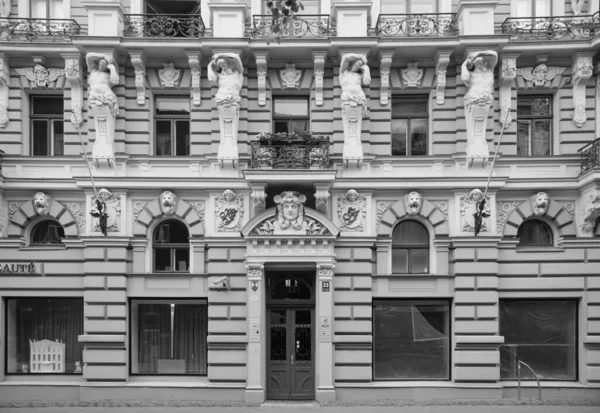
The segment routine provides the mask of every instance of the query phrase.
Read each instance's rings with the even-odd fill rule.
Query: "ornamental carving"
[[[0,51],[0,128],[5,128],[9,121],[7,108],[9,99],[10,79],[10,69],[9,60],[8,56],[4,53]]]
[[[278,219],[276,216],[267,219],[255,227],[249,235],[271,235],[295,233],[299,235],[317,236],[320,235],[332,235],[325,225],[310,217],[304,217],[301,229],[293,231],[292,229],[281,230],[281,226],[278,223]]]
[[[120,232],[121,206],[121,195],[115,195],[106,188],[103,188],[98,191],[98,199],[94,195],[91,199],[91,206],[92,216],[94,217],[93,228],[93,232],[102,232],[102,224],[100,221],[100,212],[105,213],[105,223],[107,232]],[[101,202],[103,211],[98,211],[97,208],[97,199]],[[96,210],[94,214],[94,209]]]
[[[140,214],[145,208],[148,204],[150,202],[143,200],[133,200],[133,211],[134,223],[137,221]]]
[[[257,77],[258,97],[258,102],[259,106],[266,106],[267,71],[268,52],[256,52]]]
[[[531,198],[532,209],[534,213],[534,215],[539,216],[545,215],[547,211],[549,203],[549,195],[544,192],[540,192],[533,195]]]
[[[306,196],[294,191],[284,191],[284,192],[274,197],[274,200],[277,205],[277,224],[280,230],[302,230],[304,219],[304,204],[306,200]]]
[[[482,191],[478,189],[473,189],[468,195],[461,197],[460,207],[461,215],[461,230],[464,232],[475,232],[476,224],[476,217],[478,213],[479,204],[483,199],[483,195]],[[482,218],[480,232],[488,232],[488,219],[491,214],[491,211],[488,205],[490,201],[489,197],[486,197],[486,201],[482,213]]]
[[[325,58],[328,52],[313,52],[314,64],[315,90],[315,105],[319,106],[323,105],[323,94],[324,76],[324,72]]]
[[[367,204],[365,195],[361,195],[355,190],[351,189],[344,195],[338,197],[337,208],[338,219],[340,223],[340,228],[349,231],[363,231],[367,210]]]
[[[422,195],[415,191],[412,191],[404,196],[405,207],[408,214],[411,215],[416,215],[420,213],[422,206]]]
[[[506,57],[502,57],[502,66],[499,79],[500,81],[499,93],[500,107],[500,122],[504,128],[508,127],[512,120],[511,115],[512,91],[517,70],[516,67],[516,58]]]
[[[316,191],[314,195],[315,197],[316,209],[323,214],[327,214],[327,210],[329,205],[329,199],[331,196],[329,190],[330,185],[320,185],[315,185]]]
[[[31,83],[31,87],[36,88],[47,88],[49,84],[57,81],[60,76],[64,76],[66,70],[53,68],[47,69],[42,64],[37,64],[32,68],[16,69],[18,74],[25,77]]]
[[[445,102],[445,89],[447,81],[447,68],[449,64],[451,52],[442,52],[438,51],[437,55],[436,70],[436,75],[437,79],[436,84],[436,103],[439,105],[443,105]]]
[[[583,232],[590,232],[594,230],[595,225],[597,221],[600,216],[600,192],[593,192],[588,195],[587,202],[583,206],[581,210],[581,220],[580,227]]]
[[[25,201],[16,201],[8,203],[8,207],[7,222],[10,223],[14,214],[20,209],[20,205],[24,202],[27,202]]]
[[[336,265],[332,264],[326,264],[318,263],[317,266],[317,274],[318,278],[330,278],[334,275],[333,271]]]
[[[390,74],[392,61],[393,52],[388,53],[382,53],[380,65],[380,105],[387,105],[389,101],[390,78]]]
[[[429,200],[431,203],[435,205],[437,209],[441,212],[444,218],[444,220],[448,220],[449,208],[449,202],[446,200]]]
[[[529,67],[517,69],[517,74],[523,77],[524,80],[531,83],[533,86],[540,87],[546,86],[546,83],[552,81],[557,75],[561,75],[567,69],[563,67],[549,67],[542,63],[534,67]]]
[[[587,119],[586,110],[586,88],[587,82],[592,75],[592,54],[580,54],[578,53],[573,56],[572,73],[573,97],[573,121],[577,127],[582,128]]]
[[[80,61],[81,59],[78,53],[71,55],[65,55],[65,75],[71,91],[71,112],[70,121],[77,130],[82,125],[83,121],[82,109],[83,107],[83,76],[80,70]]]
[[[46,193],[42,192],[38,192],[34,195],[33,200],[34,208],[36,209],[36,213],[41,216],[47,216],[49,212],[50,202],[50,197]]]
[[[423,76],[424,70],[418,68],[418,62],[409,63],[406,69],[401,70],[402,77],[404,81],[405,87],[420,87],[420,82]]]
[[[183,200],[186,202],[190,205],[191,205],[194,210],[197,214],[201,222],[204,223],[205,219],[205,205],[204,201],[199,201]]]
[[[298,89],[300,85],[300,80],[302,76],[302,71],[295,68],[295,63],[286,64],[286,69],[280,70],[280,74],[282,82],[282,88],[285,89],[291,88],[294,89]]]
[[[257,278],[259,279],[263,277],[263,275],[264,265],[260,264],[247,264],[246,266],[248,279],[249,278]],[[253,291],[256,291],[258,289],[258,285],[256,285],[256,289],[253,288]],[[254,282],[258,283],[258,280]]]
[[[198,106],[201,104],[201,55],[197,52],[188,52],[188,62],[190,67],[191,81],[191,97],[193,105]]]
[[[221,232],[236,231],[240,230],[242,222],[244,210],[243,201],[242,197],[240,197],[233,191],[227,188],[223,193],[216,201],[216,219],[217,231]]]
[[[164,63],[164,68],[159,70],[158,74],[161,81],[162,87],[177,87],[179,79],[181,74],[181,70],[175,68],[173,63]]]
[[[506,223],[508,218],[511,214],[523,201],[503,201],[501,202],[497,202],[497,210],[496,225],[498,234],[502,234]]]
[[[378,225],[381,221],[383,215],[387,210],[393,203],[394,202],[388,201],[378,201],[376,205],[376,222]]]
[[[84,203],[76,202],[63,202],[63,204],[68,210],[71,214],[75,220],[80,234],[83,234],[85,229],[85,210]]]
[[[134,79],[135,85],[137,92],[137,101],[138,105],[144,105],[146,100],[145,94],[146,88],[145,89],[146,83],[146,58],[145,53],[140,51],[141,52],[130,52],[131,57],[131,61],[134,69]]]
[[[160,204],[163,214],[171,215],[175,213],[177,205],[177,195],[170,191],[164,191],[160,196]]]

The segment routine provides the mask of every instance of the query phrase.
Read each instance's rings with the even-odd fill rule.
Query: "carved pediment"
[[[310,208],[304,208],[303,216],[298,225],[292,225],[288,226],[278,218],[277,208],[271,208],[250,220],[242,230],[243,237],[278,236],[286,236],[297,237],[305,236],[308,238],[325,236],[334,238],[338,235],[339,231],[335,224],[324,215]]]

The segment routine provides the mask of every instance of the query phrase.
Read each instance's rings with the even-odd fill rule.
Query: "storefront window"
[[[501,348],[501,378],[505,380],[517,379],[518,361],[524,362],[534,370],[540,380],[576,380],[576,301],[558,300],[502,300],[500,304],[500,335],[504,337],[505,343]],[[521,367],[521,379],[534,379],[533,375],[527,368]]]
[[[373,313],[374,380],[449,380],[450,353],[449,348],[449,302],[438,301],[397,300],[375,301]]]
[[[131,370],[132,374],[157,374],[161,375],[180,374],[207,375],[207,300],[133,300],[131,306],[131,318],[132,342],[131,346],[132,360]]]
[[[82,373],[82,345],[78,341],[78,336],[83,334],[83,300],[76,298],[19,298],[15,299],[7,299],[7,322],[6,326],[7,352],[6,368],[7,373],[32,374],[58,374],[65,373],[78,374]]]

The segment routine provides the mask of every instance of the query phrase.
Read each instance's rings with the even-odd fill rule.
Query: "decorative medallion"
[[[181,74],[181,70],[175,68],[173,63],[165,63],[164,68],[159,70],[159,77],[161,81],[163,87],[176,87]]]
[[[482,191],[478,189],[473,189],[468,195],[461,197],[461,230],[465,232],[475,232],[476,228],[478,211],[478,206],[483,199],[483,195]],[[481,215],[483,219],[481,223],[480,230],[482,232],[488,232],[488,227],[487,218],[491,215],[491,211],[489,207],[489,197],[486,197],[486,201]]]
[[[120,225],[121,215],[121,195],[115,195],[106,188],[103,188],[98,191],[98,200],[103,204],[104,214],[106,214],[106,232],[119,232],[121,229]],[[102,230],[99,216],[101,211],[97,211],[96,215],[92,214],[95,217],[93,225],[93,232],[102,232]],[[96,197],[94,195],[91,199],[91,210],[97,209]]]
[[[344,195],[338,197],[338,206],[337,210],[338,214],[338,219],[340,223],[340,228],[350,231],[364,231],[364,224],[367,210],[366,203],[366,197],[351,189]]]
[[[418,69],[418,62],[414,62],[412,63],[408,63],[408,68],[401,70],[402,76],[404,80],[405,87],[420,87],[419,83],[423,76],[423,69]]]
[[[549,196],[544,192],[539,192],[531,197],[531,202],[534,215],[539,216],[545,215],[547,211],[549,203]]]
[[[406,210],[409,215],[415,215],[419,214],[422,207],[422,197],[417,191],[413,191],[404,196],[405,206]]]
[[[216,217],[217,231],[224,232],[239,231],[241,227],[244,210],[243,201],[242,197],[240,197],[233,191],[227,188],[223,193],[216,201]]]
[[[289,88],[298,89],[300,85],[300,80],[302,75],[302,71],[295,68],[295,63],[286,64],[286,69],[280,70],[280,74],[282,81],[282,88],[285,89]]]
[[[160,196],[160,203],[162,210],[164,214],[171,215],[175,213],[177,205],[177,195],[170,191],[164,191]]]
[[[22,76],[26,77],[26,79],[30,81],[32,85],[31,87],[38,88],[47,88],[49,84],[58,80],[59,76],[63,76],[65,73],[65,69],[55,69],[53,68],[47,69],[40,64],[36,64],[33,68],[16,69],[17,73]]]
[[[42,192],[37,192],[33,198],[33,203],[37,214],[41,216],[47,216],[49,212],[50,202],[50,197],[46,193]]]

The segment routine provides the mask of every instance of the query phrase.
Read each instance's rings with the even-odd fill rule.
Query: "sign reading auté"
[[[35,263],[32,262],[28,264],[12,263],[0,263],[0,273],[26,274],[34,274],[39,273],[38,269]]]

